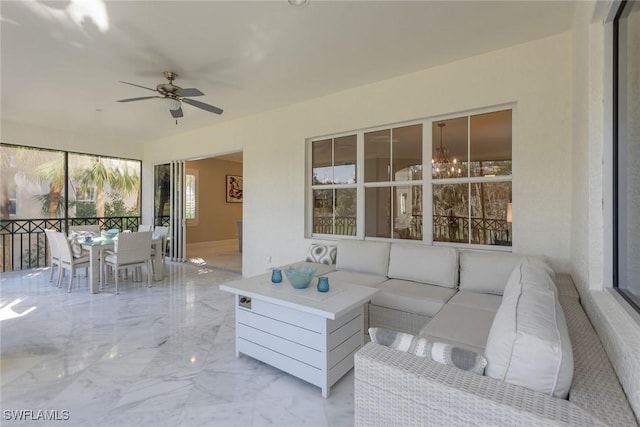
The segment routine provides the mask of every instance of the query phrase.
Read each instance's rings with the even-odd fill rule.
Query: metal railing
[[[469,227],[469,218],[449,215],[433,215],[433,240],[443,242],[469,243],[478,244],[511,246],[512,236],[509,223],[504,219],[481,218],[471,218],[471,227]],[[319,216],[314,218],[313,233],[322,234],[347,235],[356,236],[356,216],[340,217],[323,217]],[[396,236],[404,239],[421,240],[423,231],[423,215],[412,215],[406,228],[393,230]],[[468,237],[471,232],[471,239]]]
[[[25,219],[0,219],[0,243],[2,267],[2,272],[42,267],[50,265],[49,250],[44,233],[45,229],[53,229],[66,232],[69,226],[76,225],[99,225],[101,229],[116,228],[122,230],[137,231],[140,221],[140,217],[96,217],[92,218],[47,218]]]
[[[469,218],[456,216],[444,215],[433,215],[433,241],[467,243],[493,245],[511,246],[512,234],[510,228],[510,223],[503,219],[481,218],[475,217],[471,218],[471,227],[469,227]],[[468,237],[471,232],[471,239]]]
[[[313,233],[322,234],[344,235],[349,236],[355,236],[357,231],[356,222],[356,217],[354,216],[335,217],[329,216],[318,216],[314,218]]]

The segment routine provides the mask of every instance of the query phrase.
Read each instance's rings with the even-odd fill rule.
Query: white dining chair
[[[165,261],[166,249],[168,233],[170,228],[163,226],[155,226],[153,234],[153,239],[161,239],[161,243],[158,248],[152,248],[152,255],[155,259],[156,255],[155,251],[160,249],[161,255],[161,261],[164,267]]]
[[[114,253],[105,256],[102,267],[105,274],[105,282],[107,275],[107,269],[112,267],[115,283],[115,293],[119,295],[119,270],[131,267],[146,266],[148,286],[152,286],[151,246],[152,240],[152,232],[138,232],[136,233],[119,233],[117,242]]]
[[[53,280],[54,267],[57,266],[60,270],[60,251],[57,246],[55,237],[51,234],[58,232],[55,230],[44,229],[49,248],[51,258],[50,273],[49,283]]]
[[[153,226],[151,225],[144,224],[140,224],[138,227],[138,232],[154,231],[153,230]]]
[[[50,234],[55,240],[55,245],[59,251],[59,260],[60,260],[57,286],[60,287],[62,282],[65,270],[69,270],[68,292],[71,292],[74,275],[77,269],[84,268],[88,269],[90,266],[90,257],[85,253],[79,256],[74,256],[70,243],[64,233],[60,232],[54,232]]]

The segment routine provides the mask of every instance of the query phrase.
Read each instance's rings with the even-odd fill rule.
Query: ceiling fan
[[[204,95],[201,91],[195,88],[182,88],[172,83],[178,77],[177,73],[166,71],[163,73],[169,82],[158,84],[155,89],[132,83],[121,81],[119,82],[126,84],[157,92],[159,95],[131,98],[118,100],[117,102],[128,102],[152,99],[156,98],[166,100],[167,105],[173,118],[178,118],[183,117],[183,112],[181,106],[183,102],[192,106],[217,114],[222,114],[223,110],[219,108],[190,98]]]

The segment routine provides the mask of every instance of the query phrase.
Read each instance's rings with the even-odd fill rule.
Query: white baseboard
[[[230,239],[228,240],[211,241],[203,242],[187,243],[187,249],[195,249],[204,248],[217,247],[234,245],[238,246],[238,239]]]

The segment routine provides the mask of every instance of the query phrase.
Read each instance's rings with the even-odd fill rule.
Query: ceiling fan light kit
[[[177,98],[169,97],[165,97],[167,98],[162,98],[163,101],[170,111],[171,110],[179,110],[181,107],[181,103]]]
[[[155,89],[133,83],[121,81],[121,83],[146,89],[157,93],[159,95],[142,97],[130,98],[118,100],[118,102],[128,102],[152,99],[161,99],[168,109],[173,118],[179,118],[184,116],[181,107],[183,102],[200,109],[217,114],[222,114],[223,110],[219,108],[203,102],[190,99],[190,97],[202,96],[205,94],[196,88],[182,88],[174,84],[173,81],[178,78],[178,74],[170,71],[166,71],[162,74],[168,79],[168,83],[161,83],[157,85]]]

